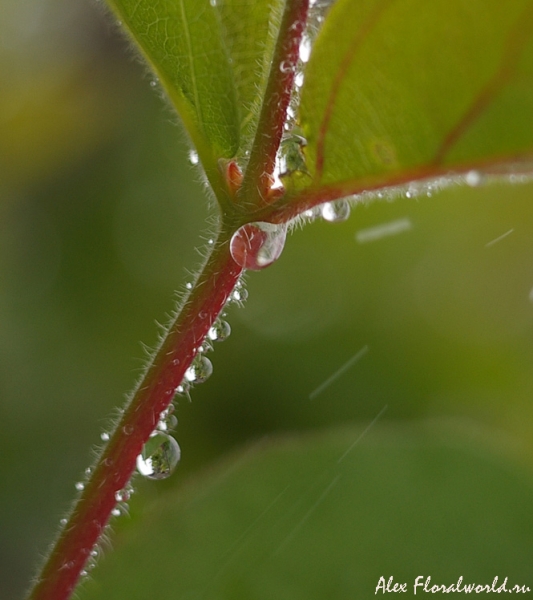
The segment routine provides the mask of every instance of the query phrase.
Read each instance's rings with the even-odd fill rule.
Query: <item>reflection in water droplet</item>
[[[76,490],[80,491],[84,490],[85,486],[83,482],[76,482],[75,485]]]
[[[157,433],[147,441],[141,453],[137,458],[137,468],[140,474],[148,478],[157,480],[169,477],[175,469],[181,457],[181,450],[176,440],[170,436],[164,433]]]
[[[187,282],[185,285],[186,289],[191,290],[193,286],[194,285],[190,282]]]
[[[223,341],[228,338],[231,332],[231,328],[229,324],[222,319],[217,319],[213,326],[209,330],[207,334],[210,340],[217,341]]]
[[[110,437],[109,433],[105,432],[102,432],[100,435],[101,440],[104,441],[109,441]]]
[[[321,214],[324,220],[331,222],[340,222],[344,221],[348,219],[350,215],[350,207],[349,203],[345,200],[337,200],[339,201],[325,203],[321,207]]]
[[[230,251],[233,258],[237,264],[246,269],[255,270],[260,270],[270,265],[278,259],[282,252],[286,238],[286,227],[282,225],[279,226],[268,223],[258,222],[245,225],[235,232],[230,243]]]
[[[199,161],[199,158],[197,152],[194,150],[190,150],[188,155],[189,159],[189,162],[193,165],[197,165]]]
[[[189,368],[185,371],[185,380],[191,383],[202,383],[207,380],[213,371],[213,367],[211,361],[206,357],[202,355],[197,355]]]

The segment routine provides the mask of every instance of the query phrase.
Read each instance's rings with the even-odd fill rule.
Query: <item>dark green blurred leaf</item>
[[[175,491],[154,502],[143,519],[116,541],[117,549],[94,574],[94,578],[80,594],[81,599],[110,598],[177,600],[182,598],[323,600],[327,598],[352,599],[372,597],[380,576],[409,583],[409,595],[417,575],[432,576],[434,583],[453,584],[462,574],[467,582],[491,583],[496,575],[510,578],[510,583],[532,586],[530,566],[533,556],[533,517],[530,510],[533,492],[529,476],[520,472],[509,458],[497,457],[484,441],[472,439],[471,432],[461,427],[422,427],[370,429],[362,439],[363,426],[270,442],[241,453],[193,485]]]
[[[523,159],[533,151],[533,129],[530,122],[533,109],[533,4],[528,0],[434,0],[430,2],[423,0],[339,0],[333,7],[318,38],[306,71],[301,104],[301,121],[308,143],[306,151],[311,178],[300,178],[299,185],[352,187],[359,189],[367,185],[384,185],[392,181],[417,178],[452,169],[463,170],[477,166]]]

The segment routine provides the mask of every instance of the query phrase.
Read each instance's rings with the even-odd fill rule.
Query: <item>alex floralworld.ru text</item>
[[[491,585],[486,584],[464,583],[463,576],[460,576],[457,582],[449,585],[439,584],[431,584],[431,576],[418,576],[415,580],[412,588],[415,596],[417,592],[438,593],[488,593],[492,592],[497,593],[507,592],[514,593],[527,593],[532,590],[524,585],[520,586],[516,585],[512,586],[508,586],[508,576],[498,586],[498,576],[495,577]],[[408,591],[408,583],[402,583],[394,582],[393,576],[387,580],[381,575],[375,590],[375,595],[380,592],[385,593],[399,593]]]

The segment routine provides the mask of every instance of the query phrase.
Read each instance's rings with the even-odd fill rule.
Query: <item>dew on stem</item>
[[[350,214],[350,206],[348,200],[336,200],[338,201],[325,203],[321,207],[321,215],[323,219],[329,222],[341,222],[345,221],[349,218]]]
[[[173,430],[177,427],[178,423],[177,417],[173,414],[174,410],[174,406],[171,404],[168,408],[161,413],[156,429],[162,432],[168,432]]]
[[[481,173],[480,172],[475,170],[470,170],[465,176],[465,181],[469,187],[476,187],[480,185],[483,181],[483,177]]]
[[[213,367],[211,361],[206,357],[200,354],[198,354],[185,373],[185,377],[184,381],[191,383],[203,383],[210,377],[213,371]]]
[[[215,341],[223,341],[228,338],[231,333],[231,328],[228,322],[220,318],[219,317],[208,332],[208,336],[210,340]]]
[[[137,458],[137,469],[140,474],[149,479],[159,480],[169,477],[174,471],[181,457],[181,451],[177,441],[172,437],[164,433],[155,433],[145,444],[141,453]]]
[[[235,232],[231,240],[230,247],[230,251],[233,258],[237,264],[246,269],[253,270],[260,270],[270,265],[279,258],[284,248],[286,237],[286,227],[283,225],[277,226],[269,223],[258,222],[245,225]]]
[[[194,150],[191,149],[189,152],[188,156],[190,164],[193,165],[197,165],[199,161],[198,153]]]

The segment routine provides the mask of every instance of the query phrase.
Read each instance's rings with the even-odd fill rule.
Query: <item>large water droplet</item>
[[[286,240],[286,230],[285,226],[279,226],[268,223],[259,222],[247,224],[243,226],[233,235],[230,245],[230,251],[233,258],[237,264],[244,268],[252,270],[260,270],[268,266],[277,260],[281,254]]]
[[[231,328],[229,324],[222,319],[217,319],[217,320],[208,331],[208,336],[210,340],[217,341],[223,341],[228,338],[231,332]]]
[[[321,214],[323,218],[327,221],[332,222],[342,222],[348,219],[350,215],[350,207],[349,203],[345,200],[337,200],[339,201],[325,203],[321,207]]]
[[[211,361],[206,357],[199,354],[196,357],[189,368],[185,371],[185,380],[191,383],[202,383],[209,378],[213,371],[213,367]]]
[[[176,440],[170,436],[164,433],[157,433],[148,440],[143,448],[142,452],[137,458],[137,468],[140,474],[148,478],[157,480],[169,477],[175,469],[181,457],[181,450]]]

